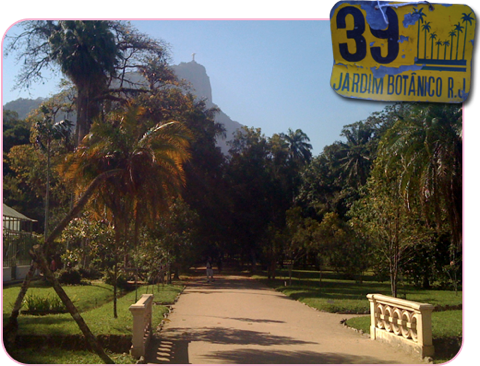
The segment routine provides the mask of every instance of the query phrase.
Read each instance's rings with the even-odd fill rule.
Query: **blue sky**
[[[348,99],[339,96],[330,88],[329,83],[333,61],[329,20],[138,20],[131,23],[140,31],[169,43],[173,64],[192,61],[192,53],[196,53],[195,60],[205,66],[211,82],[214,102],[232,119],[250,127],[260,127],[267,136],[293,129],[300,128],[310,137],[314,155],[319,154],[325,146],[339,139],[342,127],[367,117],[374,111],[383,109],[386,104]],[[47,96],[56,90],[59,77],[52,77],[49,81],[26,90],[11,90],[18,68],[12,55],[4,59],[4,82],[3,89],[4,103],[22,97]],[[16,33],[15,26],[9,33]]]

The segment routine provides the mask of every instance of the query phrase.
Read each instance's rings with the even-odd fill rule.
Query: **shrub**
[[[75,285],[81,284],[82,277],[79,271],[79,270],[72,268],[65,268],[56,272],[56,275],[60,283],[64,284]]]
[[[128,282],[124,274],[122,273],[117,275],[117,287],[121,289],[128,289],[129,287]],[[115,277],[113,271],[107,270],[104,275],[103,280],[106,284],[113,286],[115,285],[115,281],[114,279]]]
[[[46,312],[65,312],[66,310],[65,306],[59,297],[54,295],[52,297],[49,293],[46,297],[42,297],[34,294],[26,295],[23,302],[25,306],[27,311],[32,312],[39,312],[37,313]]]
[[[82,278],[87,279],[94,280],[99,279],[102,277],[102,273],[96,268],[92,266],[88,268],[80,268],[79,271],[80,273]]]

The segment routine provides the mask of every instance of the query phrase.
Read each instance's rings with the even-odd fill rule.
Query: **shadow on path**
[[[339,353],[324,353],[309,351],[281,351],[275,350],[271,351],[251,349],[236,349],[232,351],[224,351],[214,352],[206,356],[219,360],[227,364],[386,364],[396,364],[399,362],[391,361],[387,362],[371,357],[364,356],[362,357]],[[148,353],[145,359],[147,364],[189,364],[188,349],[190,341],[180,340],[153,339]]]
[[[154,337],[148,349],[145,362],[155,364],[187,364],[191,363],[224,364],[404,364],[412,364],[412,358],[397,353],[395,349],[388,350],[376,343],[372,343],[345,331],[339,324],[338,315],[316,312],[281,294],[269,289],[257,281],[240,276],[219,275],[214,283],[207,283],[203,276],[189,279],[186,289],[170,317],[171,321]]]
[[[145,362],[151,364],[189,364],[188,349],[188,341],[178,340],[169,340],[161,339],[156,337],[151,340],[148,350],[147,354],[145,356]]]
[[[269,333],[247,330],[218,327],[205,327],[203,328],[194,329],[186,328],[171,328],[162,334],[163,338],[174,340],[197,341],[209,342],[213,344],[230,345],[252,345],[263,346],[286,345],[296,345],[315,344],[317,343],[298,340],[290,337],[274,335]]]
[[[385,363],[385,361],[381,361],[372,357],[361,357],[338,353],[322,353],[310,351],[271,351],[248,349],[238,349],[233,351],[224,351],[216,352],[211,355],[216,359],[222,360],[226,363],[233,364],[374,364]],[[397,362],[392,361],[387,363],[393,364]]]

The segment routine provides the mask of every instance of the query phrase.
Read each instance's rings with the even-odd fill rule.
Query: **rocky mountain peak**
[[[183,62],[177,65],[171,66],[179,79],[183,79],[190,83],[192,88],[192,93],[201,99],[206,99],[206,105],[208,108],[215,107],[221,109],[217,105],[213,103],[212,96],[212,90],[209,76],[207,75],[206,68],[202,65],[193,60],[189,62]],[[226,142],[232,139],[235,131],[242,126],[239,122],[234,121],[221,110],[215,115],[215,121],[224,125],[226,130],[226,138],[217,138],[217,145],[221,148],[222,152],[226,154],[229,149]]]

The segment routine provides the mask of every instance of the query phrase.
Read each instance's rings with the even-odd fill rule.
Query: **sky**
[[[339,140],[342,127],[368,117],[374,111],[382,110],[386,104],[382,102],[369,102],[347,99],[336,94],[329,85],[333,60],[329,20],[136,20],[131,23],[140,31],[168,43],[172,64],[191,61],[194,52],[196,61],[204,66],[211,81],[213,100],[231,119],[249,127],[259,127],[266,136],[299,128],[309,136],[313,149],[313,154],[318,155],[325,146]],[[60,74],[53,75],[45,84],[39,84],[26,90],[12,89],[21,63],[17,64],[14,55],[9,55],[4,61],[3,103],[22,97],[45,97],[56,91]],[[14,26],[7,34],[12,35],[19,31]]]

